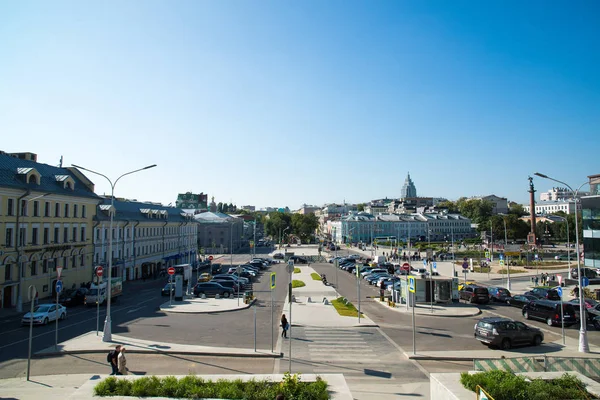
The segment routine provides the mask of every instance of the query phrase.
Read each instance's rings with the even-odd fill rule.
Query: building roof
[[[85,197],[99,199],[100,197],[94,193],[92,189],[83,181],[69,168],[64,168],[36,162],[31,160],[20,159],[9,154],[0,152],[0,186],[10,188],[70,196],[79,197]],[[39,184],[36,182],[29,183],[27,178],[28,174],[36,173],[40,175]],[[65,187],[65,181],[70,178],[73,182],[72,189]]]
[[[159,205],[157,204],[126,200],[119,200],[115,199],[114,202],[116,213],[114,217],[115,220],[145,221],[152,220],[161,220],[165,222],[186,222],[193,221],[193,214],[186,213],[180,208]],[[111,198],[102,198],[102,202],[99,206],[99,211],[95,218],[100,221],[105,221],[110,219]]]
[[[202,223],[229,223],[233,220],[237,220],[237,218],[231,216],[220,212],[205,212],[203,213],[197,214],[194,216],[197,222]]]

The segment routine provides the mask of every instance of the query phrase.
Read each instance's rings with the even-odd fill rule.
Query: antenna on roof
[[[62,168],[63,162],[63,156],[61,155],[59,164],[59,168]]]

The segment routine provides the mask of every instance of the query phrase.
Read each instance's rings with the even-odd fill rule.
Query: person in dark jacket
[[[285,315],[284,313],[281,318],[281,322],[282,332],[281,336],[285,338],[287,338],[287,332],[289,328],[289,324]]]
[[[117,375],[118,373],[118,357],[120,353],[121,346],[117,345],[115,349],[115,350],[110,352],[110,364],[112,368],[112,372],[111,375]]]

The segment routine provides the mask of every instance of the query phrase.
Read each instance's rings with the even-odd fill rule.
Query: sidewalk
[[[434,304],[433,307],[433,312],[430,304],[421,303],[416,305],[415,310],[415,315],[428,316],[451,317],[469,317],[481,314],[481,311],[478,307],[462,303]],[[387,301],[382,301],[377,297],[372,298],[382,306],[399,313],[410,314],[413,312],[412,307],[408,306],[405,304],[397,304],[393,307],[388,305]]]
[[[47,348],[36,353],[36,356],[47,357],[68,354],[107,353],[119,344],[125,346],[130,353],[149,354],[161,353],[187,355],[204,355],[215,356],[275,358],[281,357],[280,353],[271,352],[270,350],[257,350],[241,348],[216,347],[208,346],[179,344],[162,342],[156,342],[126,337],[118,335],[112,335],[112,342],[103,342],[101,332],[97,337],[95,331],[92,331],[67,341],[59,343],[58,350],[53,346]]]
[[[357,317],[341,316],[330,302],[336,299],[340,296],[333,287],[324,285],[321,280],[313,280],[311,273],[315,272],[313,268],[302,265],[297,266],[302,272],[293,274],[293,279],[303,281],[306,286],[293,289],[293,295],[295,300],[292,306],[292,313],[290,319],[290,307],[289,298],[287,298],[282,312],[287,315],[292,326],[329,327],[378,327],[369,317],[363,314],[359,322]],[[325,298],[329,304],[324,304]]]

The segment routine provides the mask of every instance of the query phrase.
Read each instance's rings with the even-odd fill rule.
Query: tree
[[[486,200],[461,198],[456,203],[461,214],[469,218],[473,222],[479,224],[479,231],[489,228],[489,220],[492,215],[493,205],[492,203]]]
[[[458,213],[459,209],[457,203],[452,201],[444,201],[437,204],[437,208],[447,209],[449,213]]]
[[[233,203],[230,203],[228,207],[228,211],[231,212],[235,212],[236,210],[236,206],[233,205]]]
[[[523,206],[517,203],[511,202],[509,206],[509,209],[508,213],[511,214],[517,215],[519,217],[523,216],[527,214],[524,209]]]
[[[292,232],[300,237],[301,241],[305,243],[310,243],[314,236],[315,231],[319,225],[318,220],[314,213],[310,213],[308,214],[293,214],[291,220]]]
[[[223,212],[223,203],[221,202],[220,201],[217,205],[217,212],[223,213],[221,212]]]
[[[360,212],[364,212],[365,208],[365,204],[363,203],[357,205],[357,211]]]
[[[279,241],[280,237],[287,228],[290,228],[286,231],[286,235],[290,233],[291,225],[291,216],[288,214],[280,212],[273,212],[269,213],[265,223],[265,229],[266,233],[272,237],[277,241]]]

